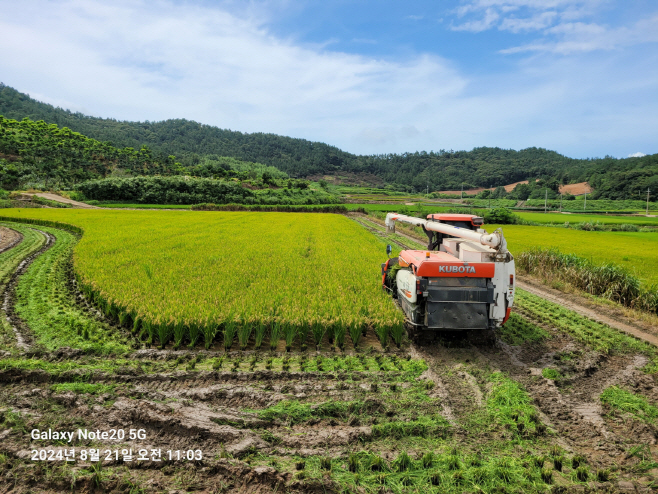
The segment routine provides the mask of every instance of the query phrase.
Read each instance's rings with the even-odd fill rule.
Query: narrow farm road
[[[604,309],[591,307],[585,305],[578,302],[579,297],[571,294],[567,294],[540,284],[540,282],[527,277],[522,278],[517,275],[517,287],[529,292],[551,302],[558,304],[581,315],[619,330],[646,342],[658,347],[658,336],[629,322],[623,322],[609,314],[604,313]],[[652,327],[656,334],[658,332],[658,328]]]
[[[28,195],[41,197],[50,200],[62,203],[69,204],[76,208],[93,209],[100,209],[99,207],[87,204],[82,202],[76,201],[60,196],[56,194],[48,193],[24,193],[24,195]]]

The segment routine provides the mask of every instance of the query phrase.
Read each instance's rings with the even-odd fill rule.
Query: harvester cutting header
[[[409,333],[413,339],[440,331],[489,331],[501,326],[508,319],[513,302],[515,285],[514,279],[515,271],[513,256],[509,253],[502,230],[498,229],[490,234],[481,228],[484,222],[483,218],[473,215],[459,214],[431,214],[425,219],[392,213],[386,215],[387,233],[395,233],[395,223],[399,221],[421,227],[428,238],[428,250],[403,250],[397,258],[392,258],[382,265],[382,281],[384,289],[389,290],[404,312]]]

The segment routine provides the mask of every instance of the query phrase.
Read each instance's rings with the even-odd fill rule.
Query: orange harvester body
[[[387,230],[394,234],[396,221],[400,221],[422,227],[428,238],[428,248],[424,250],[403,250],[397,258],[390,259],[382,265],[382,284],[391,294],[405,313],[406,324],[411,335],[442,331],[483,331],[495,329],[503,324],[509,316],[514,296],[514,259],[508,251],[502,231],[498,230],[490,235],[482,229],[483,219],[475,215],[457,214],[432,214],[423,219],[389,212],[386,219]]]

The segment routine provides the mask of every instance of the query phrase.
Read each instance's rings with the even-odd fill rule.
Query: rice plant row
[[[537,465],[531,456],[524,458],[498,454],[487,456],[465,454],[456,448],[440,453],[430,451],[411,454],[402,450],[389,462],[378,454],[365,450],[352,453],[343,457],[335,458],[313,456],[303,459],[295,457],[298,480],[323,480],[328,476],[346,492],[389,492],[396,493],[419,492],[447,494],[469,492],[547,492],[558,473],[549,468]],[[587,467],[582,467],[582,471],[588,472]]]
[[[579,341],[598,351],[606,354],[611,353],[642,353],[651,357],[652,363],[648,365],[652,372],[658,371],[658,350],[649,344],[618,331],[605,324],[589,319],[563,307],[522,290],[518,290],[516,295],[515,302],[517,308],[535,320],[552,326],[563,332],[571,335]]]
[[[380,264],[384,255],[384,243],[343,216],[296,213],[113,211],[81,210],[34,210],[28,213],[7,209],[7,215],[68,223],[85,230],[76,249],[74,263],[77,280],[87,297],[95,301],[105,313],[149,342],[163,347],[171,342],[176,347],[202,345],[208,348],[220,341],[226,349],[268,346],[275,349],[281,339],[289,350],[294,345],[320,345],[326,340],[342,349],[349,343],[357,348],[364,333],[374,332],[385,347],[390,335],[398,345],[403,331],[403,315],[380,288]]]
[[[253,353],[250,357],[229,357],[225,355],[209,358],[199,355],[191,360],[180,355],[170,366],[170,370],[177,369],[183,365],[190,370],[206,370],[240,372],[270,371],[277,372],[289,372],[350,373],[354,372],[383,375],[387,375],[387,382],[396,381],[419,377],[427,368],[425,361],[399,358],[393,355],[386,356],[379,354],[370,357],[361,352],[358,356],[324,356],[320,354],[313,357],[308,357],[304,354],[292,357],[286,355],[282,357],[266,354]],[[196,362],[190,367],[189,362]]]
[[[92,316],[86,313],[77,305],[67,284],[70,273],[70,258],[77,238],[65,231],[38,227],[42,230],[56,235],[56,240],[53,246],[35,259],[28,269],[20,278],[16,290],[15,310],[21,319],[25,321],[34,334],[37,344],[50,350],[65,346],[80,349],[86,352],[100,354],[117,354],[124,353],[130,349],[126,339]],[[37,235],[43,239],[43,235]]]

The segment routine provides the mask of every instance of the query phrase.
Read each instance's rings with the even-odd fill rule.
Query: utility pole
[[[463,184],[462,182],[461,189],[461,195],[460,199],[463,200]]]
[[[488,206],[489,210],[491,207],[491,197],[492,193],[491,190],[492,186],[490,186],[490,190]]]
[[[647,197],[646,210],[646,214],[648,217],[649,207],[649,202],[650,190],[648,187],[647,192]]]
[[[562,212],[562,201],[563,195],[561,192],[560,197],[560,212]]]
[[[584,204],[584,210],[586,210],[586,201],[587,193],[585,193]]]
[[[545,214],[547,211],[547,187],[545,190]]]

